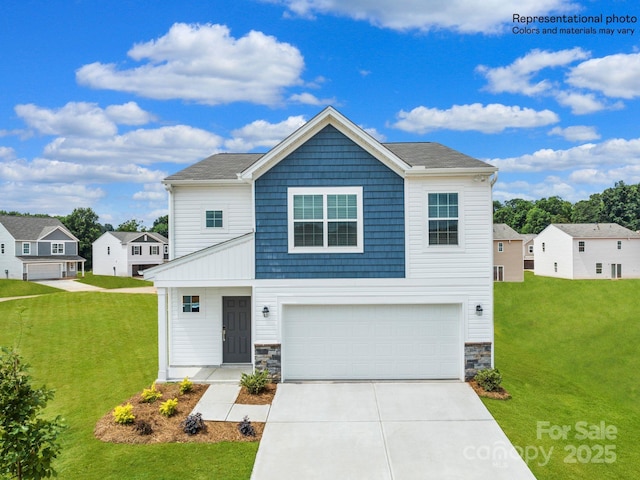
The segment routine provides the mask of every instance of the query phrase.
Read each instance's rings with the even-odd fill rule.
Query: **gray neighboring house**
[[[86,260],[78,255],[79,249],[79,241],[58,219],[49,217],[0,216],[0,275],[7,279],[38,280],[76,277],[79,269],[84,273],[84,264]]]

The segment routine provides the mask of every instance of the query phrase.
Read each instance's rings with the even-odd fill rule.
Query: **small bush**
[[[151,424],[143,420],[139,420],[135,422],[134,426],[134,430],[137,432],[141,435],[149,435],[154,432],[153,431]]]
[[[204,429],[205,425],[200,413],[196,413],[194,414],[190,414],[181,424],[182,427],[185,433],[189,435],[193,435],[197,434],[200,430]]]
[[[160,405],[159,409],[159,413],[167,417],[170,417],[176,413],[178,404],[178,400],[179,399],[176,398],[167,400]]]
[[[479,385],[483,387],[485,391],[495,391],[501,389],[502,376],[498,370],[499,369],[486,369],[478,372],[474,378],[474,379]]]
[[[185,377],[181,382],[179,385],[179,393],[182,395],[192,391],[193,387],[193,382],[190,381],[188,377]]]
[[[259,371],[256,371],[252,374],[242,373],[240,384],[247,389],[248,392],[253,395],[257,395],[261,393],[266,387],[269,382],[269,374],[267,370],[263,370]]]
[[[238,425],[238,429],[243,436],[251,436],[255,437],[256,433],[254,428],[250,421],[248,416],[245,416],[242,421]]]
[[[122,406],[122,405],[115,407],[113,414],[114,419],[116,423],[124,425],[133,423],[135,419],[133,412],[133,406],[129,403],[125,404],[127,405]]]
[[[154,382],[149,389],[144,388],[141,396],[142,402],[148,403],[152,403],[162,397],[162,393],[156,390],[156,386]]]

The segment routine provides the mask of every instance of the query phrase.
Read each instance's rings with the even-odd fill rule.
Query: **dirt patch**
[[[162,393],[162,398],[153,403],[147,403],[141,402],[140,393],[123,402],[122,406],[131,402],[136,421],[143,420],[151,425],[152,433],[148,435],[142,435],[135,430],[134,425],[118,425],[113,418],[113,409],[97,422],[94,433],[97,438],[105,442],[139,444],[181,442],[201,442],[214,443],[224,441],[260,441],[265,424],[261,422],[251,422],[256,432],[256,437],[244,436],[238,431],[238,422],[219,422],[205,421],[205,429],[195,435],[189,435],[184,432],[180,424],[189,415],[204,393],[209,385],[199,384],[194,384],[192,391],[183,395],[179,395],[179,384],[156,384],[156,389]],[[270,404],[276,390],[276,385],[269,385],[269,389],[258,396],[249,395],[243,387],[235,403],[250,404]],[[160,404],[164,401],[178,397],[178,406],[177,413],[171,417],[165,417],[159,413]]]
[[[468,383],[480,397],[483,397],[500,400],[507,400],[511,398],[511,395],[505,390],[501,387],[495,391],[487,391],[480,385],[474,380],[470,380]]]

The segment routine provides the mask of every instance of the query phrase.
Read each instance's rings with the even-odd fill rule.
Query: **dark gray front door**
[[[251,363],[251,296],[243,296],[241,297],[223,297],[223,363]]]

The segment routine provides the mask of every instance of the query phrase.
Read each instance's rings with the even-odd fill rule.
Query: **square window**
[[[51,251],[52,255],[63,255],[64,253],[64,243],[52,243],[51,246]]]
[[[208,228],[223,228],[223,210],[207,210],[205,213],[205,226]]]
[[[428,193],[428,237],[429,245],[459,245],[458,230],[458,193]]]
[[[183,296],[183,312],[188,313],[196,313],[200,311],[200,306],[199,295],[194,295],[190,296]]]

